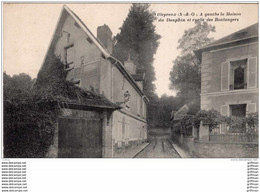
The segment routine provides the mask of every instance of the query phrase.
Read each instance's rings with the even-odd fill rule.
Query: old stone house
[[[258,23],[233,33],[209,44],[201,49],[193,51],[201,62],[201,110],[207,110],[214,109],[226,116],[233,116],[244,117],[251,113],[258,112],[258,27]],[[197,157],[219,157],[223,158],[240,157],[258,157],[258,131],[253,135],[257,137],[249,136],[245,131],[234,130],[238,127],[232,127],[232,131],[226,124],[221,124],[218,128],[214,128],[210,133],[209,126],[201,122],[198,132],[195,131],[192,139],[188,138],[183,142],[187,149]],[[247,125],[242,125],[245,129]]]
[[[201,109],[204,110],[214,109],[220,112],[222,115],[245,116],[249,113],[258,112],[258,23],[257,23],[220,39],[200,49],[195,51],[196,56],[201,60]],[[223,125],[218,132],[223,133],[227,131]]]
[[[68,7],[64,6],[63,8],[52,39],[50,44],[49,51],[55,50],[55,55],[60,58],[65,67],[68,71],[67,80],[73,81],[76,85],[83,89],[92,91],[104,96],[106,99],[80,103],[69,103],[68,108],[64,109],[64,115],[59,118],[57,140],[58,146],[57,157],[114,157],[118,150],[133,145],[139,144],[146,141],[147,137],[146,106],[148,102],[148,98],[143,93],[143,86],[144,74],[136,74],[136,65],[129,59],[123,63],[118,60],[111,55],[113,48],[112,33],[108,26],[104,25],[97,28],[97,39],[75,13],[72,12]]]

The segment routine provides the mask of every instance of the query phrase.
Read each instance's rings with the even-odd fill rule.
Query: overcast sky
[[[4,17],[3,21],[4,31],[3,37],[4,41],[4,48],[3,52],[4,58],[4,69],[9,75],[18,74],[23,72],[36,77],[50,42],[63,5],[61,4],[4,4]],[[237,16],[239,22],[208,22],[216,26],[216,32],[210,36],[217,39],[258,22],[258,8],[257,4],[152,4],[151,9],[157,13],[194,13],[199,15],[193,18],[200,18],[199,14],[225,12],[241,13],[241,16]],[[155,56],[154,66],[157,80],[155,82],[157,94],[160,96],[165,93],[168,95],[175,95],[175,91],[169,90],[169,73],[173,65],[172,61],[180,54],[180,50],[177,50],[178,42],[185,30],[194,26],[194,22],[161,22],[155,21],[157,33],[162,36],[159,47]],[[95,35],[98,26],[105,24],[109,26],[114,35],[118,33],[121,26],[129,11],[131,4],[66,4],[70,9],[75,12]],[[190,16],[183,16],[179,18],[191,18]],[[235,18],[235,16],[230,16],[227,18]]]

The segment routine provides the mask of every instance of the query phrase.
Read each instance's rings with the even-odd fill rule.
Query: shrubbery
[[[222,123],[223,119],[223,116],[217,111],[213,109],[207,111],[206,110],[202,110],[196,113],[195,118],[194,116],[194,120],[195,122],[199,122],[203,121],[201,122],[205,125],[208,125],[210,130],[210,131],[215,128],[219,126],[218,125]]]
[[[38,75],[36,82],[32,81],[29,75],[20,75],[11,77],[5,74],[4,75],[4,157],[9,158],[19,158],[44,157],[49,147],[53,142],[55,128],[57,124],[57,119],[61,112],[60,104],[69,100],[70,94],[75,94],[76,91],[71,90],[80,89],[67,80],[66,79],[67,72],[64,70],[64,66],[56,56],[50,52],[44,65]],[[18,81],[23,79],[27,80],[24,82],[31,86],[26,86]]]
[[[221,124],[225,123],[227,127],[229,127],[230,132],[235,132],[240,133],[245,132],[251,134],[255,133],[256,129],[257,126],[258,128],[258,113],[249,113],[246,117],[226,116],[221,115],[218,111],[212,109],[210,110],[203,110],[199,111],[194,115],[193,116],[189,115],[184,116],[180,121],[181,133],[187,136],[191,134],[192,126],[199,127],[200,123],[204,125],[208,125],[210,130],[210,132]]]

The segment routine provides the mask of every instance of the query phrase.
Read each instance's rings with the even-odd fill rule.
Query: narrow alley
[[[142,151],[134,158],[181,158],[180,156],[175,149],[174,149],[169,140],[169,135],[165,134],[166,135],[158,134],[159,135],[154,134],[154,135],[150,137],[150,144]]]

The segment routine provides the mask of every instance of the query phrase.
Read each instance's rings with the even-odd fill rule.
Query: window
[[[230,62],[228,61],[221,63],[221,91],[237,90],[242,89],[253,89],[257,88],[257,71],[258,61],[257,57],[249,57],[249,58]]]
[[[242,89],[246,89],[247,87],[247,59],[243,59],[245,60],[234,61],[230,62],[230,90]]]
[[[243,117],[247,116],[246,115],[246,104],[240,104],[236,105],[230,105],[230,112],[232,116]]]
[[[72,45],[65,47],[65,54],[66,64],[66,68],[70,68],[71,66],[74,62],[74,50],[73,43]]]
[[[240,117],[245,117],[246,115],[246,104],[239,104],[235,105],[230,105],[230,114],[231,116]],[[229,132],[237,133],[241,132],[245,132],[246,130],[246,125],[244,121],[241,125],[241,123],[237,123],[236,125],[230,127]]]
[[[137,115],[140,116],[141,114],[141,99],[139,95],[137,97]]]

